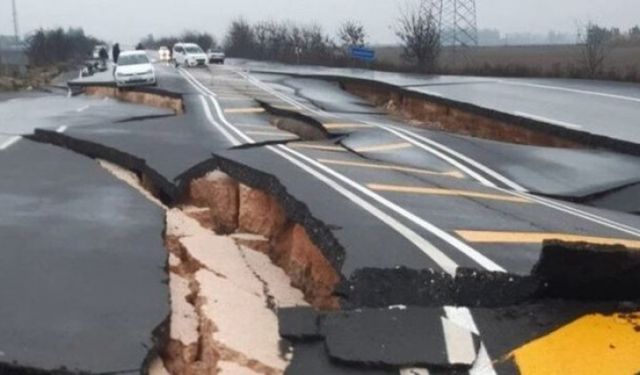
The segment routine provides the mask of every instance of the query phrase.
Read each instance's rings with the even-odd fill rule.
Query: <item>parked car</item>
[[[114,71],[115,82],[118,87],[147,85],[157,85],[157,80],[155,70],[148,57],[145,51],[127,51],[121,53]]]
[[[208,57],[208,59],[209,63],[216,64],[224,64],[226,57],[226,56],[223,50],[219,49],[214,49],[216,50],[209,50]]]
[[[176,67],[184,65],[190,67],[206,65],[207,63],[207,56],[203,50],[197,44],[189,43],[177,43],[173,48],[173,56],[175,63]]]
[[[168,47],[164,46],[161,46],[159,49],[158,54],[159,52],[159,60],[165,62],[170,61],[171,59],[171,53]]]

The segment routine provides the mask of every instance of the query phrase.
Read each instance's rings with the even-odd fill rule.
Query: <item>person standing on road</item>
[[[115,63],[117,64],[119,58],[120,52],[120,47],[118,43],[116,43],[113,47],[112,52],[114,64]]]
[[[107,63],[107,61],[109,57],[107,50],[103,47],[102,47],[99,52],[99,57],[101,65],[106,69]]]

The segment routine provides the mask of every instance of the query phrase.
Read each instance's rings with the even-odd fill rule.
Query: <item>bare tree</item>
[[[610,42],[612,38],[612,32],[599,26],[593,22],[589,22],[586,26],[579,31],[579,39],[583,45],[582,52],[582,61],[587,73],[591,77],[595,77],[601,74],[604,68],[606,58],[610,50]]]
[[[341,26],[338,32],[338,37],[344,48],[354,47],[363,47],[366,43],[366,35],[365,30],[363,25],[357,21],[351,20],[346,20]]]
[[[401,13],[396,30],[396,34],[402,42],[404,49],[404,58],[409,61],[416,63],[418,69],[424,71],[431,71],[435,69],[438,57],[441,50],[441,37],[439,27],[430,1],[426,0],[418,0],[418,2],[411,4],[407,3]]]

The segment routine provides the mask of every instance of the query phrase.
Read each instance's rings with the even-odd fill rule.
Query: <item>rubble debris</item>
[[[327,352],[330,357],[343,363],[370,368],[403,368],[420,367],[458,369],[469,368],[476,360],[480,346],[479,336],[457,325],[447,319],[442,308],[403,307],[401,308],[359,309],[351,311],[320,313],[308,308],[283,309],[279,314],[281,333],[292,339],[294,343],[324,340]]]
[[[328,315],[323,321],[322,328],[326,338],[326,345],[329,355],[333,358],[370,367],[425,367],[448,368],[470,368],[476,359],[480,341],[476,335],[452,323],[444,317],[441,309],[419,308],[410,307],[406,309],[367,309]],[[456,340],[448,344],[447,340]]]
[[[624,301],[640,299],[640,251],[632,250],[620,245],[609,246],[584,243],[574,243],[555,240],[548,240],[543,243],[542,253],[539,261],[532,271],[533,275],[544,280],[546,284],[544,295],[553,298],[562,298],[582,300],[620,300]]]
[[[472,269],[459,268],[455,276],[429,269],[415,270],[401,267],[394,269],[362,269],[355,272],[348,282],[342,284],[337,291],[345,300],[344,305],[351,308],[366,307],[379,307],[396,305],[433,306],[451,305],[456,306],[500,306],[518,304],[537,297],[540,286],[540,281],[533,277],[516,275],[498,272],[491,272]]]
[[[307,341],[305,340],[321,339],[324,337],[320,332],[320,324],[319,320],[324,315],[315,310],[307,308],[287,308],[278,311],[279,327],[279,334],[283,337],[293,341],[300,340]]]

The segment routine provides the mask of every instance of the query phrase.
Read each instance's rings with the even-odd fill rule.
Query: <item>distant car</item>
[[[202,49],[197,44],[189,43],[177,43],[173,48],[173,56],[175,63],[176,67],[182,65],[190,67],[206,65],[208,57]]]
[[[168,47],[164,46],[163,46],[159,48],[158,52],[160,61],[170,61],[171,59],[171,53]]]
[[[121,87],[147,85],[157,85],[157,80],[155,70],[148,57],[145,51],[127,51],[121,53],[114,71],[114,75],[117,87]]]
[[[208,59],[209,63],[216,64],[224,64],[226,57],[225,52],[219,49],[215,49],[217,50],[209,50],[208,57]]]

